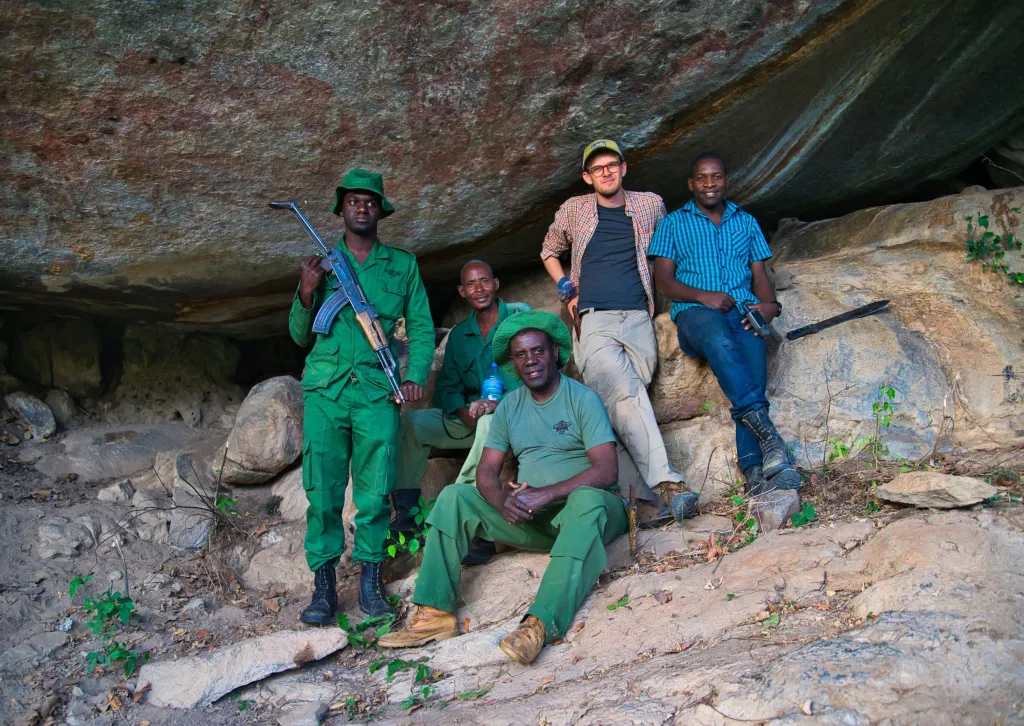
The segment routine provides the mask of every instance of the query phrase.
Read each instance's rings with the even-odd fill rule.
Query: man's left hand
[[[774,318],[779,314],[779,308],[774,302],[764,303],[748,304],[747,307],[752,310],[757,310],[764,319],[766,324],[770,324]],[[744,320],[744,330],[750,330],[753,328],[748,321]]]
[[[405,381],[400,386],[403,396],[407,402],[419,401],[423,396],[423,387],[416,383],[411,381]]]
[[[528,486],[524,486],[521,490],[514,495],[522,507],[526,509],[531,515],[536,514],[553,500],[545,487],[537,488]]]

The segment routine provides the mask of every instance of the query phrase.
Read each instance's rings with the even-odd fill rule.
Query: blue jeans
[[[750,330],[744,330],[744,318],[735,307],[725,314],[704,306],[687,308],[679,313],[675,320],[680,348],[689,356],[706,360],[714,373],[722,390],[732,403],[730,413],[736,425],[736,441],[740,470],[762,463],[762,454],[756,438],[740,421],[741,417],[752,410],[770,407],[766,395],[767,366],[765,341]]]

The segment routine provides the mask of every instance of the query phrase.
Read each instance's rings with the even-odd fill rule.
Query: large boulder
[[[15,30],[2,37],[5,120],[2,219],[4,259],[0,280],[3,301],[131,319],[159,320],[242,335],[281,330],[298,274],[297,260],[313,248],[290,216],[261,207],[267,199],[300,198],[325,236],[340,228],[326,210],[345,167],[363,166],[382,171],[397,211],[380,235],[419,254],[428,281],[450,281],[468,256],[482,256],[502,266],[537,260],[538,243],[559,201],[580,189],[581,146],[596,137],[615,136],[629,150],[631,187],[661,192],[671,208],[685,200],[684,170],[695,152],[714,146],[729,154],[735,197],[765,215],[814,214],[897,193],[922,179],[957,173],[1012,130],[1024,105],[1024,74],[1019,73],[1024,7],[1020,3],[818,0],[747,3],[626,1],[529,4],[514,2],[415,5],[399,15],[358,5],[256,8],[243,17],[231,3],[95,4],[86,11],[72,1],[6,5],[0,19]],[[977,103],[979,89],[998,93],[999,103]]]
[[[44,402],[27,393],[19,391],[6,396],[5,401],[7,405],[16,415],[25,430],[26,436],[33,439],[47,439],[56,433],[56,421],[51,410]]]
[[[900,474],[890,481],[875,489],[875,495],[882,500],[925,508],[949,509],[974,505],[996,496],[999,492],[994,486],[974,477],[950,475],[934,472],[906,472]]]
[[[887,453],[915,459],[935,449],[953,451],[1019,449],[1024,428],[1024,359],[1020,323],[1024,316],[1024,286],[1010,282],[1002,272],[983,271],[978,262],[965,262],[968,217],[986,216],[991,231],[1002,236],[1021,228],[1024,188],[948,196],[929,202],[868,209],[839,218],[802,226],[790,225],[772,239],[777,265],[792,281],[777,294],[786,311],[775,327],[782,333],[882,298],[893,301],[888,311],[793,341],[783,340],[769,363],[769,392],[776,422],[793,443],[802,462],[814,464],[835,451],[830,441],[850,443],[878,436]],[[875,417],[882,386],[894,391],[889,427]],[[1015,250],[1005,258],[1013,270],[1024,271],[1024,261]]]
[[[302,451],[303,437],[303,392],[299,381],[289,376],[281,376],[264,381],[253,387],[239,409],[228,442],[227,459],[224,466],[223,481],[228,484],[255,484],[268,481],[296,460]]]

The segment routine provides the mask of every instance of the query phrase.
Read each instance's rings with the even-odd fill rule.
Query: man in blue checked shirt
[[[726,396],[732,401],[731,415],[736,424],[736,440],[740,468],[752,496],[776,489],[799,489],[801,481],[789,450],[770,419],[766,388],[767,370],[765,341],[754,332],[739,308],[743,305],[760,313],[768,324],[781,313],[781,306],[775,298],[774,284],[763,262],[772,255],[755,219],[726,198],[728,179],[725,162],[717,153],[705,152],[696,157],[687,183],[695,198],[660,222],[648,251],[653,260],[657,290],[673,301],[671,313],[682,350],[688,355],[706,359]]]

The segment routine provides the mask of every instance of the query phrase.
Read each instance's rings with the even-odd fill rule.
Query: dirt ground
[[[241,585],[241,574],[261,535],[278,522],[271,514],[274,502],[237,493],[236,513],[198,553],[129,538],[119,549],[108,534],[73,558],[42,559],[39,555],[39,525],[51,517],[90,516],[110,522],[131,514],[130,503],[97,502],[97,491],[111,482],[89,483],[46,477],[31,467],[14,461],[19,448],[5,445],[0,453],[0,538],[8,552],[0,561],[0,590],[5,614],[0,623],[0,653],[38,635],[70,626],[67,642],[38,660],[0,672],[0,722],[25,725],[69,723],[179,725],[276,724],[278,711],[241,690],[205,709],[187,712],[159,709],[146,705],[144,694],[135,694],[135,675],[126,677],[120,663],[89,673],[86,654],[103,646],[87,626],[82,602],[107,590],[128,592],[136,605],[136,614],[120,639],[127,647],[160,660],[200,653],[247,638],[301,626],[296,617],[308,600],[309,592],[249,591]],[[348,649],[297,671],[292,680],[336,688],[335,707],[324,720],[327,725],[379,719],[413,723],[418,719],[401,708],[392,688],[366,674],[376,655],[370,650]],[[881,526],[905,513],[871,498],[871,473],[859,471],[834,469],[828,476],[810,476],[802,496],[816,507],[816,519],[809,527],[831,526],[869,517]],[[734,536],[707,543],[690,543],[687,557],[648,555],[629,568],[603,577],[596,597],[607,591],[618,577],[668,573],[709,562],[710,548],[720,547],[720,557],[745,544],[741,527]],[[355,608],[357,571],[343,565],[339,580],[342,607],[348,607],[353,623],[362,620]],[[783,637],[810,639],[823,636],[822,626],[809,618],[790,618]],[[1008,469],[993,478],[1007,496],[1021,496],[1020,472]],[[726,499],[710,508],[712,513],[734,519],[741,507]],[[834,634],[856,626],[856,618],[841,613],[827,628]],[[394,582],[409,573],[411,561],[393,562],[386,578]],[[68,594],[72,578],[93,575],[73,599]],[[645,657],[638,653],[634,666],[640,674]],[[615,677],[630,681],[630,666]],[[873,472],[880,480],[896,469]],[[761,642],[755,647],[771,649],[772,642]],[[956,463],[946,463],[947,470],[956,471]]]

